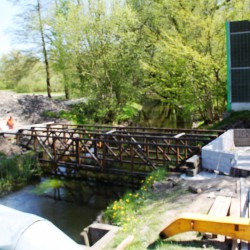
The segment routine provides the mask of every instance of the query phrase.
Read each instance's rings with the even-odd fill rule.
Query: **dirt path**
[[[47,118],[42,115],[44,111],[51,111],[58,112],[61,110],[66,109],[66,106],[61,102],[56,100],[52,100],[47,97],[43,95],[36,95],[18,94],[12,91],[0,91],[0,107],[1,105],[0,114],[0,129],[4,130],[8,129],[6,125],[7,120],[11,114],[13,116],[15,124],[14,128],[19,128],[25,125],[28,125],[52,121],[54,120],[50,118]]]

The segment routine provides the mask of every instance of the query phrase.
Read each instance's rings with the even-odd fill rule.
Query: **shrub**
[[[32,152],[28,152],[28,153],[20,155],[16,155],[9,157],[7,157],[3,155],[0,156],[0,193],[2,193],[10,190],[15,187],[15,186],[26,182],[32,178],[36,176],[40,176],[41,172],[41,170],[34,153]]]

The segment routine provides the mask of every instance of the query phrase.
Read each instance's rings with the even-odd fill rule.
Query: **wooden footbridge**
[[[110,126],[82,125],[55,124],[47,124],[49,125],[38,127],[32,127],[29,129],[20,129],[15,135],[16,143],[21,145],[26,148],[34,150],[38,153],[39,159],[46,174],[58,176],[65,178],[86,179],[97,179],[105,181],[134,183],[139,181],[152,171],[159,168],[164,168],[170,171],[179,171],[187,159],[195,154],[200,154],[202,146],[208,143],[222,133],[222,131],[179,129],[140,128],[136,127]]]

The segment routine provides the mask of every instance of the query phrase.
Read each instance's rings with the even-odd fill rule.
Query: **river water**
[[[32,213],[47,219],[56,225],[60,229],[69,236],[77,242],[82,244],[82,240],[80,236],[80,232],[87,226],[91,224],[96,218],[99,213],[104,210],[110,201],[115,199],[115,195],[113,195],[112,188],[108,187],[102,187],[101,192],[94,192],[87,194],[85,191],[85,195],[88,201],[81,204],[80,200],[76,201],[65,201],[63,192],[61,192],[61,196],[62,200],[56,200],[50,192],[44,195],[38,195],[34,193],[36,186],[34,183],[12,193],[0,198],[0,204],[25,212]],[[95,187],[95,191],[97,190]]]

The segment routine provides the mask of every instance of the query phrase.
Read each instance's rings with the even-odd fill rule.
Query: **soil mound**
[[[14,144],[13,143],[12,141],[6,138],[2,137],[0,137],[0,154],[2,154],[6,156],[10,156],[22,154],[23,152],[23,150],[18,146]]]
[[[6,124],[8,118],[11,114],[13,116],[15,125],[13,126],[16,128],[27,125],[42,123],[50,121],[60,122],[59,121],[45,116],[42,114],[46,111],[58,112],[62,110],[67,110],[67,108],[62,101],[51,99],[46,96],[42,95],[36,95],[18,94],[14,92],[10,91],[0,91],[0,104],[1,108],[0,113],[0,129],[7,129]]]

